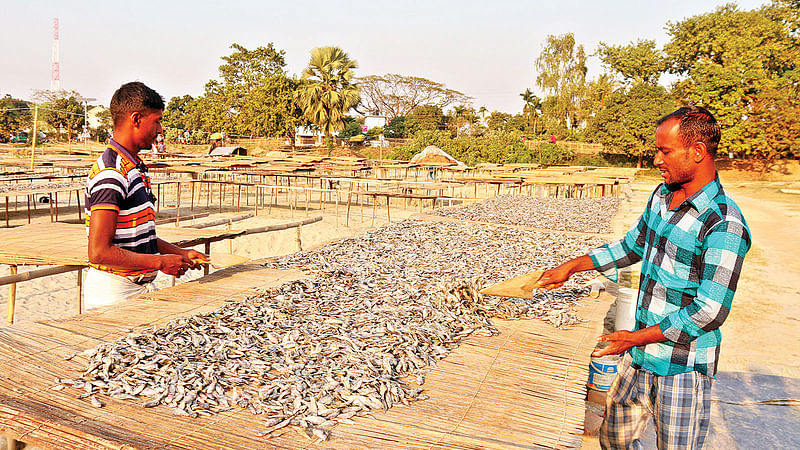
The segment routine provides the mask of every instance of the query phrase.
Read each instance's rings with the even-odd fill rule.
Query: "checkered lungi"
[[[606,415],[600,431],[600,442],[603,449],[640,449],[644,446],[638,441],[650,418],[654,419],[658,449],[699,449],[703,447],[709,431],[711,400],[711,386],[713,379],[701,373],[695,371],[669,376],[661,376],[631,367],[631,356],[627,353],[620,362],[618,375],[612,384],[607,399]]]

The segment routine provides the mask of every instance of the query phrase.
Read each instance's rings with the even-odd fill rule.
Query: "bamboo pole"
[[[303,251],[301,237],[301,232],[302,226],[297,226],[296,229],[296,241],[298,249],[298,251]]]
[[[83,280],[82,274],[83,272],[83,268],[77,270],[77,297],[76,302],[77,310],[77,314],[82,314],[83,305],[82,304]]]
[[[180,211],[181,189],[181,183],[177,181],[176,190],[176,216],[175,225],[176,229],[179,225],[180,217]]]
[[[7,324],[9,325],[13,324],[15,307],[16,293],[16,282],[12,282],[9,287],[8,311],[7,320]],[[17,275],[17,265],[9,265],[9,277],[13,277]]]
[[[82,219],[81,209],[80,196],[80,190],[79,188],[76,192],[77,210],[79,223]]]
[[[35,153],[37,134],[38,112],[38,105],[35,105],[34,119],[33,130],[33,141],[31,151],[30,171],[34,170],[35,163],[34,158],[35,160]]]
[[[318,222],[322,220],[322,216],[317,216],[298,221],[266,226],[253,228],[244,230],[243,235],[283,230],[293,228]]]
[[[0,278],[0,286],[34,279],[43,277],[72,271],[84,268],[86,266],[78,265],[64,265],[51,267],[42,269],[38,269],[21,273],[16,273],[16,265],[12,265],[13,269],[12,274]]]
[[[372,198],[372,214],[371,227],[374,227],[376,213],[377,203],[377,195],[373,195]]]

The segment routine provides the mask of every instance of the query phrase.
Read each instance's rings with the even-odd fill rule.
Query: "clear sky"
[[[666,23],[711,11],[725,1],[681,0],[664,1],[638,0],[562,0],[546,1],[524,0],[328,1],[308,0],[124,1],[2,0],[3,24],[0,28],[0,94],[29,99],[35,89],[49,89],[53,17],[60,19],[60,60],[62,89],[74,90],[107,106],[113,91],[125,81],[140,80],[158,91],[168,101],[170,97],[183,94],[202,95],[206,81],[217,77],[221,56],[231,53],[230,44],[236,42],[250,49],[273,42],[276,47],[286,51],[287,71],[298,75],[308,62],[311,48],[328,45],[339,46],[358,62],[357,75],[396,73],[423,77],[441,82],[474,98],[472,106],[515,113],[522,109],[520,94],[527,88],[536,89],[534,64],[547,35],[572,32],[590,55],[599,43],[626,44],[637,39],[655,39],[659,46],[667,42]],[[768,0],[737,0],[741,9],[755,9]],[[589,61],[589,78],[595,78],[603,69],[594,56]]]

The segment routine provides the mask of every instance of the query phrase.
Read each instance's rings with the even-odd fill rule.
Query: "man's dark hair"
[[[125,117],[134,112],[139,112],[143,114],[159,110],[163,110],[165,106],[163,98],[157,92],[140,82],[130,82],[121,86],[113,95],[110,104],[110,111],[114,126],[122,122]]]
[[[680,108],[658,120],[656,124],[658,126],[671,119],[675,119],[679,121],[679,129],[678,136],[685,147],[688,147],[697,142],[703,142],[708,152],[712,157],[716,156],[718,146],[721,136],[720,128],[715,118],[709,111],[702,107],[693,105],[689,105]]]

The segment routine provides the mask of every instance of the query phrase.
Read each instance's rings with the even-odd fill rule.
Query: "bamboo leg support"
[[[7,319],[7,324],[9,325],[13,324],[14,318],[15,307],[16,293],[16,283],[11,283],[9,286],[8,312]],[[10,275],[17,275],[17,265],[9,265],[9,271]]]
[[[82,274],[84,270],[80,269],[77,272],[77,296],[76,300],[77,312],[78,315],[82,314],[82,308],[83,310],[82,301],[83,279]]]
[[[298,251],[302,251],[303,250],[302,246],[301,235],[301,230],[302,226],[297,226],[296,229],[296,241],[298,249]]]

